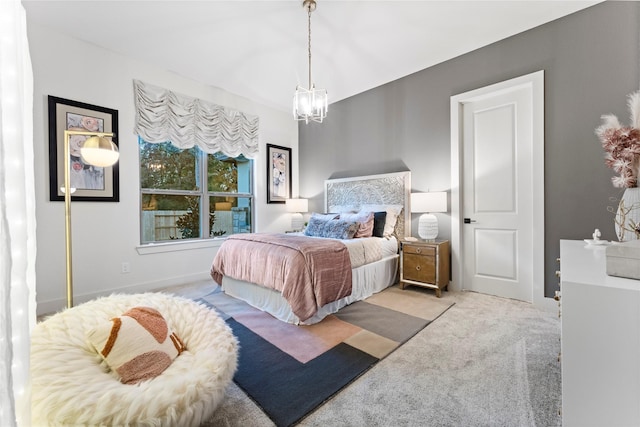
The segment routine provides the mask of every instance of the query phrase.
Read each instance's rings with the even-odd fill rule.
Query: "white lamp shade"
[[[426,193],[411,193],[411,211],[415,213],[424,213],[447,212],[447,192],[428,192]]]
[[[93,136],[86,140],[80,149],[82,159],[87,163],[99,167],[107,167],[111,166],[117,162],[119,158],[118,148],[111,140],[104,137]]]
[[[299,198],[297,199],[286,199],[286,208],[287,212],[300,213],[304,213],[308,212],[308,199]]]

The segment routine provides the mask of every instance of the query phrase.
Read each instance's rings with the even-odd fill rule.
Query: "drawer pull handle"
[[[421,248],[417,248],[416,251],[416,253],[421,253]]]
[[[421,270],[421,268],[419,264],[417,267],[416,265],[416,270],[419,271]]]

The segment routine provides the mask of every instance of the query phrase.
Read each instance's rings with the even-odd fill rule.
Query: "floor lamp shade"
[[[429,192],[427,193],[411,193],[411,211],[415,213],[422,213],[419,219],[418,230],[418,234],[422,239],[429,240],[435,240],[438,235],[438,222],[437,217],[432,213],[437,212],[447,212],[447,192]]]
[[[308,212],[308,199],[297,198],[299,199],[286,199],[286,210],[292,213],[291,222],[291,226],[292,230],[297,231],[304,229],[304,220],[302,214]]]
[[[119,157],[119,152],[116,145],[108,138],[96,136],[92,136],[85,141],[80,150],[82,158],[86,163],[99,167],[107,167],[111,166],[117,162]]]

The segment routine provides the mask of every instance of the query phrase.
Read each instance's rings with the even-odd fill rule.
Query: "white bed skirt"
[[[353,269],[352,278],[352,294],[340,300],[322,306],[313,317],[303,322],[293,313],[289,304],[282,296],[280,292],[248,282],[233,279],[225,276],[222,282],[222,290],[228,295],[244,301],[253,306],[272,315],[282,321],[294,324],[313,324],[318,322],[328,315],[336,312],[347,305],[366,298],[396,283],[398,275],[398,256],[397,254],[378,261]]]

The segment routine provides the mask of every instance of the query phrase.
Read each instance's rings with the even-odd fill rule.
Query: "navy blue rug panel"
[[[233,380],[249,395],[278,426],[291,426],[375,364],[379,359],[346,344],[342,343],[305,364],[298,361],[230,317],[227,321],[240,343],[239,356],[239,366]]]

